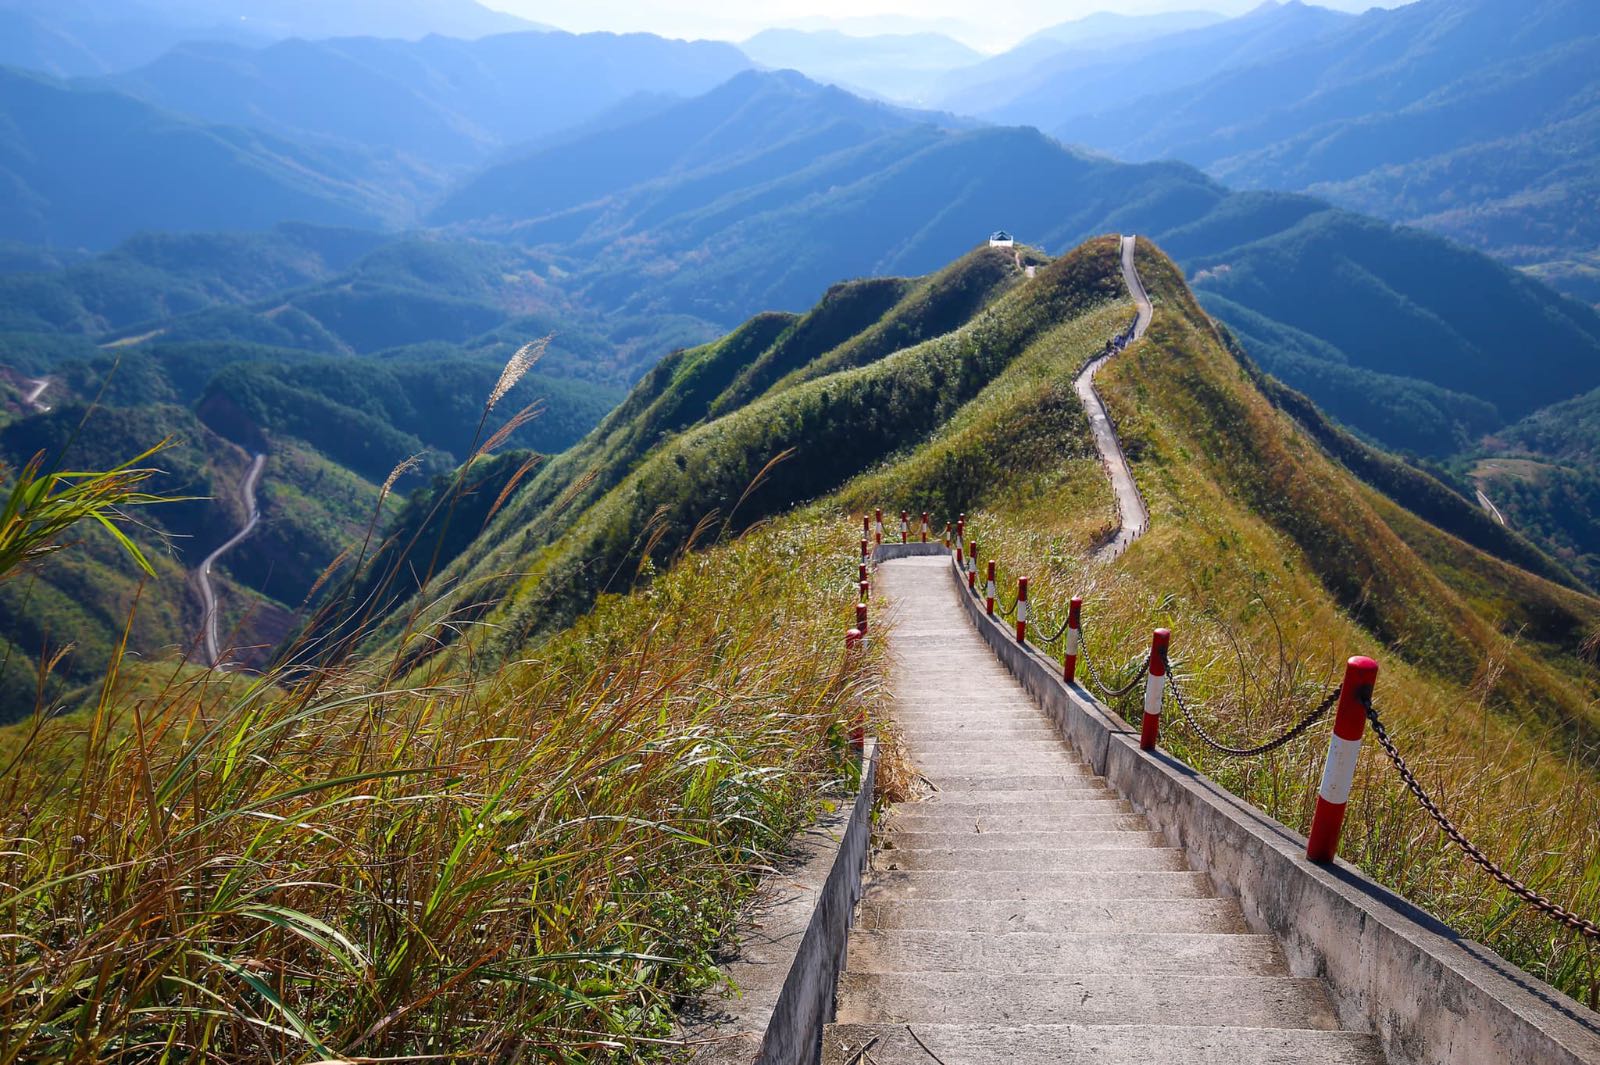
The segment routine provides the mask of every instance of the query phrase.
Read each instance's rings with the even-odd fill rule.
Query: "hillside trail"
[[[1153,308],[1134,264],[1136,236],[1124,235],[1121,239],[1122,269],[1125,283],[1137,306],[1137,317],[1125,341],[1116,343],[1103,355],[1089,362],[1075,379],[1074,386],[1087,414],[1095,444],[1112,485],[1118,516],[1118,531],[1113,539],[1092,553],[1095,561],[1108,561],[1116,558],[1149,527],[1149,515],[1106,408],[1094,384],[1095,375],[1128,344],[1143,338],[1153,318]]]
[[[260,521],[257,491],[267,456],[261,452],[254,456],[252,463],[240,485],[240,497],[246,506],[247,520],[235,534],[206,557],[194,573],[202,605],[202,626],[203,652],[206,664],[213,668],[224,668],[218,633],[218,600],[211,577],[212,566],[222,557],[253,533]]]
[[[1237,900],[1225,898],[1079,758],[967,620],[945,556],[922,556],[882,563],[875,587],[889,602],[890,709],[917,770],[935,790],[924,801],[896,804],[887,812],[838,985],[836,1020],[824,1032],[823,1065],[1048,1065],[1069,1061],[1111,1065],[1284,1065],[1380,1065],[1384,1059],[1374,1036],[1340,1030],[1326,985],[1292,975],[1275,937],[1250,933]]]

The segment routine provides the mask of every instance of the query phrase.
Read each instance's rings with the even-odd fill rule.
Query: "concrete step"
[[[907,733],[904,738],[908,752],[916,761],[937,764],[944,768],[975,772],[980,770],[991,772],[1007,768],[1015,759],[1048,760],[1054,765],[1072,767],[1084,772],[1092,772],[1091,767],[1078,756],[1076,752],[1060,742],[1005,739],[982,741],[929,741]]]
[[[916,804],[919,808],[948,810],[971,817],[999,814],[1007,815],[1016,813],[1014,807],[1025,806],[1029,813],[1041,816],[1053,814],[1068,815],[1079,813],[1114,812],[1132,813],[1132,806],[1114,792],[1108,790],[1075,798],[1042,798],[1036,792],[981,792],[945,794],[937,791]]]
[[[908,744],[934,745],[954,751],[978,749],[997,742],[1026,741],[1044,744],[1070,751],[1073,750],[1053,728],[1022,723],[1004,725],[956,724],[946,727],[922,727],[913,735],[900,730],[903,737]]]
[[[1081,812],[1059,814],[1041,813],[1022,804],[1004,804],[998,811],[990,810],[974,814],[962,804],[901,804],[890,814],[886,823],[897,829],[909,831],[941,831],[970,833],[1031,831],[1039,834],[1084,831],[1148,830],[1149,824],[1142,815],[1115,809],[1113,803],[1081,803]]]
[[[1012,1027],[985,1025],[917,1024],[909,1030],[905,1025],[832,1024],[825,1031],[821,1065],[863,1065],[862,1048],[870,1044],[870,1059],[878,1065],[992,1065],[998,1061],[1011,1065],[1195,1065],[1383,1065],[1384,1059],[1375,1037],[1348,1032],[1246,1027],[1209,1027],[1136,1024],[1113,1026],[1075,1025],[1027,1025]]]
[[[1133,926],[1143,931],[1225,934],[1243,934],[1249,931],[1237,900],[1213,899],[1026,901],[920,900],[902,901],[875,896],[862,901],[857,929],[918,929],[984,932],[1088,932],[1119,931]]]
[[[849,937],[846,970],[853,973],[969,973],[991,975],[1014,974],[1121,974],[1136,973],[1223,976],[1289,976],[1287,966],[1275,939],[1267,935],[1145,932],[1137,931],[1072,933],[1054,932],[1010,932],[998,933],[927,930],[856,930]]]
[[[1065,846],[1058,848],[1041,847],[1037,841],[1030,845],[980,851],[950,848],[886,848],[876,856],[875,868],[922,872],[959,871],[990,872],[1032,872],[1051,875],[1061,872],[1100,871],[1184,871],[1188,868],[1185,856],[1176,848],[1119,848],[1097,849]]]
[[[1075,772],[1071,770],[984,775],[967,772],[948,772],[917,765],[918,772],[935,786],[942,795],[975,792],[1026,791],[1036,793],[1065,793],[1073,790],[1102,792],[1109,789],[1103,779],[1086,772]]]
[[[1043,878],[1031,872],[924,872],[900,870],[873,871],[867,891],[876,899],[918,900],[929,899],[1079,901],[1146,899],[1210,898],[1215,895],[1207,878],[1199,872],[1161,871],[1104,871],[1062,872]]]
[[[881,833],[881,845],[885,851],[916,850],[934,850],[971,854],[977,861],[984,852],[1024,850],[1039,846],[1068,850],[1089,850],[1162,848],[1167,845],[1158,833],[1143,830],[1081,831],[1068,830],[1045,834],[1025,829],[1006,832],[974,832],[969,829],[965,832],[894,830]]]
[[[846,971],[840,978],[836,1020],[841,1023],[1044,1024],[1138,1025],[1182,1024],[1202,1017],[1213,1026],[1334,1030],[1337,1026],[1328,996],[1319,980],[1281,977],[1125,974],[1085,972],[1074,975],[1032,974],[992,974],[965,972],[867,973]]]

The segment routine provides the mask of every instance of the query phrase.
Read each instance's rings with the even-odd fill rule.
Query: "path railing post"
[[[1073,597],[1070,602],[1063,660],[1063,678],[1069,685],[1074,683],[1077,663],[1081,644],[1081,611],[1082,601],[1081,597]]]
[[[862,602],[858,602],[856,606],[856,622],[855,627],[862,639],[866,638],[868,634],[868,608],[866,603]]]
[[[866,581],[869,579],[868,572],[868,565],[863,561],[858,568],[858,581]]]
[[[862,538],[871,538],[870,515],[863,512],[862,521]]]
[[[1335,720],[1308,841],[1307,856],[1312,862],[1327,863],[1335,859],[1367,720],[1367,709],[1378,671],[1378,663],[1365,655],[1349,658],[1338,701]]]
[[[860,542],[860,551],[863,568],[865,565],[865,560],[869,558],[869,541],[864,537]]]
[[[901,544],[909,543],[909,516],[907,511],[902,511],[900,518],[900,530]]]
[[[881,545],[883,538],[883,517],[881,509],[875,509],[875,543]]]
[[[865,708],[858,708],[851,722],[850,735],[851,746],[858,752],[864,751],[865,729]],[[863,633],[858,629],[852,628],[847,631],[845,641],[845,663],[847,671],[853,668],[863,639]]]
[[[1164,691],[1167,679],[1167,664],[1170,630],[1158,627],[1153,633],[1147,672],[1140,745],[1143,750],[1153,750],[1157,745],[1159,738],[1160,717]]]
[[[943,544],[946,550],[949,550],[952,544],[952,526],[950,522],[947,522],[944,529],[943,540]]]
[[[1029,578],[1024,576],[1018,578],[1018,586],[1016,612],[1016,639],[1019,644],[1026,644],[1026,634],[1029,617],[1028,591],[1029,583]]]
[[[859,598],[860,602],[868,602],[870,598],[870,584],[869,580],[863,579],[858,582]]]
[[[964,565],[964,558],[963,547],[966,543],[965,534],[965,516],[963,512],[958,517],[955,528],[955,541],[958,565]]]
[[[973,540],[968,543],[968,551],[966,560],[967,578],[967,584],[969,591],[976,591],[976,577],[979,546],[977,540]]]
[[[929,516],[928,512],[923,512],[921,516],[920,537],[920,542],[926,544],[929,540]]]
[[[995,614],[996,584],[996,561],[992,559],[988,562],[987,569],[986,596],[986,611],[988,616],[992,618]]]

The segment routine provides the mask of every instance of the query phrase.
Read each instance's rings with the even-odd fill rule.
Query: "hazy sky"
[[[777,25],[818,25],[856,19],[840,28],[856,32],[939,30],[990,50],[1004,48],[1034,30],[1104,9],[1137,15],[1167,10],[1208,9],[1236,15],[1257,5],[1261,0],[983,0],[982,4],[969,0],[487,0],[489,5],[574,31],[607,30],[645,30],[671,36],[741,39],[765,27]],[[1392,7],[1405,0],[1320,0],[1323,6],[1359,11],[1372,6]]]

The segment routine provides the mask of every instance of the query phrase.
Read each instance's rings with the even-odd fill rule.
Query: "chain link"
[[[1114,689],[1106,685],[1100,677],[1080,628],[1080,656],[1087,667],[1092,682],[1103,694],[1108,699],[1118,699],[1132,692],[1148,673],[1148,659],[1143,663],[1127,683]]]
[[[1483,869],[1491,878],[1538,911],[1588,938],[1600,940],[1600,925],[1560,906],[1548,898],[1534,891],[1499,867],[1462,833],[1445,815],[1417,779],[1399,752],[1381,721],[1377,709],[1368,701],[1364,701],[1367,716],[1381,745],[1407,787],[1423,808],[1469,859]]]
[[[1176,677],[1169,673],[1168,689],[1187,722],[1204,744],[1222,754],[1233,757],[1254,757],[1272,752],[1292,742],[1328,713],[1337,703],[1340,692],[1338,688],[1333,689],[1323,701],[1292,727],[1273,739],[1252,747],[1240,748],[1230,746],[1217,739],[1207,731],[1185,701]]]

